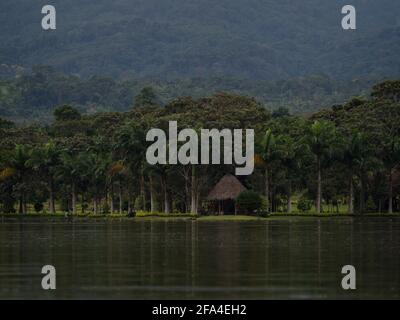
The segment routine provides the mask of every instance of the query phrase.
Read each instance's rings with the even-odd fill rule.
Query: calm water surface
[[[373,298],[400,299],[400,219],[388,218],[358,218],[300,218],[247,222],[151,221],[125,220],[121,221],[87,220],[68,221],[35,219],[0,219],[0,299],[7,299],[87,299],[202,299],[308,299],[333,298],[346,299]],[[41,267],[47,264],[55,265],[57,272],[57,291],[45,291],[41,289]],[[355,265],[357,272],[357,291],[345,291],[341,289],[341,267],[348,264]]]

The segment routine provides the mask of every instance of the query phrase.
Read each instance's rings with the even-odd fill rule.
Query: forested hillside
[[[168,79],[219,76],[231,78],[273,80],[304,76],[322,72],[335,79],[351,79],[363,77],[396,77],[400,74],[399,33],[400,2],[391,0],[354,0],[350,2],[357,8],[357,31],[344,31],[341,27],[341,9],[348,1],[314,0],[301,1],[289,0],[115,0],[52,0],[45,3],[57,6],[57,31],[44,32],[40,26],[42,1],[36,0],[1,0],[0,5],[0,63],[29,67],[40,64],[51,65],[66,73],[75,73],[81,76],[104,75],[122,78],[126,77]]]
[[[364,80],[342,81],[336,81],[321,75],[316,75],[307,77],[273,81],[263,80],[243,80],[218,77],[202,78],[190,78],[166,81],[160,80],[116,80],[106,77],[95,76],[85,79],[56,72],[52,67],[36,66],[32,71],[8,68],[9,73],[15,72],[19,76],[0,81],[0,116],[19,123],[27,122],[48,123],[53,120],[53,110],[58,106],[65,104],[73,105],[83,113],[90,114],[102,111],[128,111],[135,105],[143,105],[141,100],[144,94],[150,97],[152,104],[163,105],[180,96],[191,96],[195,98],[214,94],[221,91],[254,97],[268,109],[275,110],[283,107],[296,114],[312,112],[331,105],[341,103],[353,96],[363,96],[371,85],[371,81]]]

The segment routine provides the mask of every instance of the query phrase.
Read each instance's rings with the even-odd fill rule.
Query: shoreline
[[[190,220],[207,222],[228,221],[260,221],[277,220],[293,218],[299,219],[314,218],[393,218],[400,217],[400,213],[394,213],[390,214],[386,213],[375,213],[355,214],[351,215],[343,213],[323,213],[319,214],[313,213],[272,213],[266,216],[244,215],[211,215],[203,216],[188,214],[165,214],[155,213],[153,214],[140,212],[134,217],[128,217],[127,214],[78,214],[74,216],[66,216],[62,213],[51,214],[45,213],[30,213],[26,214],[12,213],[0,213],[0,219],[10,219],[30,219],[41,218],[70,220],[90,220],[94,219],[109,220],[144,221]]]

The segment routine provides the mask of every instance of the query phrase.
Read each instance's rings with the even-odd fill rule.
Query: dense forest
[[[283,107],[288,108],[292,113],[298,114],[318,111],[323,106],[328,106],[344,102],[352,96],[368,96],[368,91],[373,82],[368,80],[337,81],[322,75],[311,75],[306,77],[283,80],[270,81],[266,80],[245,80],[222,77],[204,78],[191,78],[167,81],[150,79],[146,80],[131,79],[117,80],[102,76],[94,76],[87,79],[83,79],[75,75],[66,75],[48,66],[34,66],[31,70],[13,66],[3,65],[0,68],[0,116],[20,124],[33,123],[51,123],[53,119],[53,111],[56,106],[64,103],[76,107],[82,114],[91,114],[102,111],[127,111],[137,103],[135,99],[143,89],[153,91],[154,99],[160,104],[166,104],[176,98],[183,96],[190,96],[197,98],[212,95],[218,92],[226,92],[254,97],[270,110],[274,110]]]
[[[87,115],[68,105],[58,106],[54,112],[55,121],[48,125],[15,126],[12,121],[0,120],[0,211],[5,212],[43,212],[69,211],[73,213],[123,213],[133,209],[155,212],[188,212],[200,214],[208,210],[204,200],[211,187],[226,173],[233,173],[233,165],[148,165],[145,156],[147,146],[146,133],[152,127],[167,129],[168,121],[175,120],[180,128],[254,128],[256,136],[255,170],[252,175],[239,178],[247,188],[247,198],[258,204],[250,212],[314,211],[321,214],[344,207],[349,214],[372,212],[392,212],[400,210],[400,177],[398,167],[400,160],[400,81],[386,81],[373,86],[369,96],[352,98],[345,103],[317,112],[307,117],[292,115],[285,107],[271,113],[253,98],[232,94],[218,93],[208,97],[179,97],[162,106],[151,90],[142,90],[136,98],[136,106],[125,112],[104,112]]]
[[[166,79],[223,77],[256,80],[280,80],[307,76],[311,74],[323,73],[336,80],[342,79],[398,77],[400,73],[399,47],[400,25],[400,2],[391,0],[351,0],[357,11],[357,31],[344,31],[341,27],[341,8],[349,3],[344,0],[309,0],[305,1],[283,0],[124,0],[50,0],[45,3],[53,5],[57,8],[57,30],[45,33],[41,28],[41,9],[44,4],[42,0],[1,0],[0,5],[0,20],[2,24],[0,35],[0,63],[30,67],[41,64],[54,66],[60,71],[85,77],[101,74],[121,79],[128,77]]]

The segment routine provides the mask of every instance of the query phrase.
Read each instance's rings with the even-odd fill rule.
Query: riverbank
[[[29,213],[25,214],[11,213],[0,213],[0,218],[44,218],[71,219],[108,219],[145,220],[184,220],[213,221],[247,221],[268,220],[272,220],[290,218],[321,218],[344,217],[400,217],[400,213],[394,213],[390,214],[386,213],[366,213],[361,215],[357,214],[350,215],[346,213],[322,213],[318,214],[313,212],[308,212],[280,213],[271,213],[266,216],[244,215],[213,215],[203,216],[184,213],[172,213],[170,214],[160,213],[138,212],[135,217],[128,217],[126,213],[121,214],[117,213],[111,214],[84,214],[80,213],[74,216],[69,216],[63,213],[57,213],[53,214],[45,213]]]

